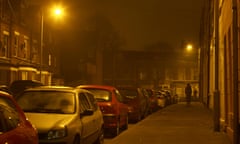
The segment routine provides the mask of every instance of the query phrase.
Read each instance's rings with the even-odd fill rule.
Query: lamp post
[[[43,55],[43,37],[44,33],[43,35],[44,22],[44,18],[43,9],[41,9],[41,28],[40,32],[41,30],[40,35],[40,80],[42,83],[42,69],[43,61],[42,63]]]
[[[44,37],[44,11],[42,7],[41,9],[41,21],[40,36],[40,70],[39,68],[40,72],[40,80],[42,83],[42,79],[43,63],[43,53]],[[62,16],[62,9],[59,7],[54,7],[53,10],[53,15],[59,17],[61,14]]]
[[[185,59],[187,63],[188,61],[188,65],[190,64],[193,66],[189,67],[193,70],[193,74],[191,71],[192,74],[190,75],[193,77],[189,77],[193,80],[196,80],[197,82],[196,87],[199,87],[199,50],[196,45],[192,44],[193,43],[189,43],[187,44],[186,44],[184,48],[185,48]]]

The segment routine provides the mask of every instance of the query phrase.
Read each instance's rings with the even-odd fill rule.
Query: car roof
[[[10,87],[13,85],[21,84],[22,85],[27,85],[31,84],[38,85],[45,85],[39,81],[35,80],[17,80],[13,81],[10,85]]]
[[[142,89],[144,88],[133,86],[118,86],[117,89],[122,89],[131,90],[135,90]]]
[[[8,97],[12,97],[12,95],[5,91],[0,90],[0,96]]]
[[[107,85],[80,85],[75,88],[95,88],[106,89],[110,90],[117,89],[113,86]]]
[[[24,90],[26,91],[24,92],[29,91],[62,91],[75,92],[82,91],[86,92],[87,90],[76,88],[68,86],[38,86],[40,87],[35,87]]]
[[[39,81],[35,80],[17,80],[13,81],[9,86],[9,89],[12,93],[17,94],[30,87],[32,87],[43,86],[44,84]]]

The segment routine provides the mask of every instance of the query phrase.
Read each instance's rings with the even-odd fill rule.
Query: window
[[[119,102],[123,102],[123,98],[119,91],[118,90],[114,90],[114,94],[116,95],[117,99]]]
[[[98,108],[97,102],[93,95],[90,93],[86,93],[87,96],[94,110],[97,110]]]
[[[47,91],[40,90],[38,91],[28,91],[23,93],[19,96],[17,97],[17,101],[20,106],[25,112],[44,113],[51,113],[70,114],[75,113],[76,108],[75,105],[75,93],[70,92],[54,91],[49,90]]]
[[[28,46],[29,40],[27,36],[24,36],[24,40],[22,41],[21,41],[19,53],[19,57],[26,59],[28,58],[29,54],[28,55],[29,51]]]
[[[27,80],[28,78],[28,72],[27,71],[23,71],[22,70],[21,75],[22,80]]]
[[[14,45],[13,56],[17,57],[18,56],[19,44],[19,33],[17,32],[15,32],[14,39]]]
[[[79,93],[79,98],[80,112],[82,113],[88,109],[91,109],[91,107],[89,103],[87,98],[84,93]]]
[[[3,38],[1,43],[0,52],[0,57],[5,57],[6,59],[7,55],[7,51],[9,47],[9,33],[5,31],[3,33]]]
[[[111,101],[112,97],[111,99],[111,92],[107,90],[101,89],[95,88],[97,89],[91,88],[83,88],[86,89],[93,93],[96,100],[99,101]]]
[[[33,40],[32,43],[31,56],[31,61],[33,62],[37,62],[38,56],[38,44],[37,40]]]
[[[137,98],[138,93],[137,90],[133,89],[126,89],[122,88],[118,90],[120,91],[120,93],[125,97],[123,98],[133,99]]]
[[[23,51],[23,58],[27,59],[25,58],[27,58],[28,46],[28,39],[26,38],[24,38]]]

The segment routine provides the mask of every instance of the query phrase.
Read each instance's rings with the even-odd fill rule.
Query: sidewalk
[[[229,139],[225,132],[214,132],[213,127],[213,119],[212,112],[208,109],[198,102],[193,102],[189,107],[183,102],[179,102],[181,103],[171,105],[158,111],[154,113],[127,130],[123,132],[118,136],[109,141],[108,143],[115,144],[231,144]]]
[[[175,143],[178,144],[228,144],[232,144],[231,143],[226,133],[222,132],[214,132],[213,123],[213,113],[202,104],[203,103],[197,102],[192,102],[190,106],[187,106],[185,102],[180,102],[180,103],[166,107],[166,108],[159,111],[154,115],[159,115],[160,119],[160,121],[164,123],[163,121],[166,120],[168,121],[166,125],[166,129],[168,129],[171,134],[176,139]],[[166,144],[168,144],[168,140],[166,140]],[[172,123],[172,127],[170,126]]]

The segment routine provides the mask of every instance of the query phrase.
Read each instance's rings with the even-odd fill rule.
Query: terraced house
[[[57,50],[55,47],[54,34],[50,24],[48,24],[48,19],[43,20],[43,14],[42,7],[41,3],[32,3],[31,1],[23,0],[0,0],[0,85],[7,85],[14,80],[23,79],[39,80],[45,84],[51,84],[53,77],[53,73],[57,73]]]
[[[239,103],[239,94],[239,71],[240,63],[239,59],[240,55],[239,50],[240,52],[239,38],[240,34],[239,32],[240,0],[205,0],[201,28],[201,59],[200,86],[202,94],[202,100],[209,108],[213,110],[214,114],[214,130],[226,132],[229,136],[234,144],[239,144],[239,129],[240,125],[239,116],[240,118],[239,112],[240,108]]]

